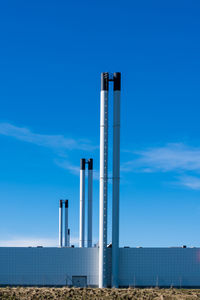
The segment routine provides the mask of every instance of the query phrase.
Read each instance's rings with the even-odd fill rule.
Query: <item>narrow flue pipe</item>
[[[60,200],[59,205],[59,247],[62,247],[63,245],[63,233],[62,229],[63,225],[63,211],[62,204],[63,200]]]
[[[113,102],[113,169],[112,184],[113,182],[112,191],[112,287],[118,287],[118,280],[119,258],[119,194],[120,172],[120,104],[121,82],[121,73],[114,73],[113,76],[114,83]]]
[[[92,217],[93,195],[93,160],[91,157],[88,161],[88,229],[87,234],[88,242],[87,246],[90,247],[92,247]]]
[[[68,227],[68,245],[66,246],[70,247],[70,229]]]
[[[81,159],[80,162],[80,222],[79,227],[80,225],[79,234],[79,247],[84,247],[85,245],[85,159]]]
[[[65,200],[65,247],[68,247],[68,200]]]

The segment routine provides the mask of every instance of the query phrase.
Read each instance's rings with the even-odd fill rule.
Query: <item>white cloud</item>
[[[78,140],[67,138],[62,135],[48,135],[35,133],[33,132],[29,129],[24,127],[18,127],[13,125],[9,123],[0,123],[0,135],[3,135],[15,138],[19,140],[31,143],[36,145],[50,148],[60,150],[79,150],[79,149],[83,150],[90,151],[95,149],[95,147],[91,145],[91,143],[85,140]]]
[[[166,145],[167,146],[145,149],[147,150],[132,152],[134,156],[134,159],[123,164],[121,170],[125,172],[141,172],[145,173],[162,172],[172,172],[179,175],[178,180],[176,184],[184,186],[191,189],[200,190],[200,178],[198,177],[200,173],[200,147],[191,147],[186,145],[182,143],[170,143]]]
[[[58,239],[54,238],[50,238],[32,237],[14,237],[8,240],[0,240],[0,247],[30,247],[28,246],[35,247],[39,246],[48,247],[58,247]],[[71,239],[70,243],[74,245],[78,245],[79,239],[75,237],[76,238],[71,238]]]
[[[184,175],[184,176],[179,177],[179,181],[178,184],[186,187],[190,189],[196,190],[200,190],[200,178],[193,176],[188,176]]]
[[[135,171],[152,172],[156,172],[161,171],[159,172],[180,171],[196,171],[200,172],[200,148],[196,148],[187,146],[181,143],[171,143],[173,144],[168,144],[164,147],[152,148],[146,150],[134,152],[137,157],[133,160],[129,161],[122,165],[122,171]]]
[[[62,135],[48,135],[36,133],[32,132],[30,129],[23,127],[18,127],[13,125],[9,123],[0,123],[0,135],[3,135],[14,138],[18,140],[34,144],[40,146],[49,148],[56,152],[58,159],[53,160],[58,166],[67,170],[72,174],[79,175],[79,165],[74,165],[70,162],[66,160],[61,160],[60,157],[64,158],[68,156],[70,150],[74,150],[91,151],[95,150],[97,147],[92,145],[89,140],[83,139],[69,139]]]
[[[34,247],[39,246],[44,246],[49,247],[58,246],[58,241],[55,239],[46,238],[42,238],[32,237],[33,238],[27,237],[16,237],[9,240],[0,240],[0,247],[26,247],[30,246]]]
[[[58,166],[69,171],[71,171],[69,172],[75,175],[79,175],[80,171],[80,167],[72,164],[70,162],[65,160],[66,161],[63,161],[56,159],[55,162]]]

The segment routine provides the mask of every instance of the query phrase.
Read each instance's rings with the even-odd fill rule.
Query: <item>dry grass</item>
[[[156,288],[142,289],[133,288],[125,289],[106,289],[78,288],[46,288],[12,287],[14,288],[8,287],[2,288],[0,290],[0,299],[3,300],[9,299],[16,300],[20,299],[24,300],[49,299],[100,299],[127,299],[135,299],[140,300],[144,299],[149,300],[153,299],[158,300],[171,300],[184,299],[182,300],[200,299],[200,290],[196,289],[160,289]]]

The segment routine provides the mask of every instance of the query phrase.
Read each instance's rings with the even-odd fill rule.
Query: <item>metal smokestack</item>
[[[62,200],[60,200],[59,205],[59,247],[62,247],[63,245],[63,234],[62,230],[63,224],[63,214],[62,209],[63,211],[62,206]]]
[[[67,231],[68,237],[68,245],[66,246],[70,247],[70,229],[68,227],[68,233]]]
[[[118,278],[119,244],[119,194],[120,172],[120,105],[121,83],[121,73],[118,72],[113,74],[114,85],[113,100],[113,174],[112,207],[112,287],[118,287]]]
[[[65,247],[68,247],[68,200],[65,200]]]
[[[80,162],[80,232],[79,243],[79,247],[84,247],[85,237],[85,159],[81,159]]]
[[[88,161],[88,233],[87,231],[88,239],[88,247],[92,247],[92,210],[93,192],[93,160],[91,157]]]
[[[107,270],[106,271],[107,257],[107,192],[108,158],[108,81],[109,77],[108,73],[101,73],[101,86],[100,123],[100,197],[100,204],[99,227],[99,287],[101,288],[107,286],[107,280],[106,276]]]

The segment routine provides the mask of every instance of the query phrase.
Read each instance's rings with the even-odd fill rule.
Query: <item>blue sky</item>
[[[15,1],[7,0],[0,3],[0,146],[0,246],[9,245],[37,245],[56,246],[58,242],[58,202],[60,198],[69,199],[70,211],[69,221],[73,243],[77,244],[79,223],[79,158],[94,158],[95,175],[94,186],[94,241],[98,241],[98,210],[99,130],[100,72],[122,72],[121,127],[121,177],[120,244],[134,246],[173,246],[185,244],[189,246],[199,246],[200,214],[200,131],[199,117],[200,105],[200,43],[199,39],[200,23],[200,1],[50,1]],[[109,185],[109,207],[108,242],[111,238],[111,185]],[[110,102],[110,125],[112,125],[112,102]],[[109,136],[112,141],[111,126]]]

